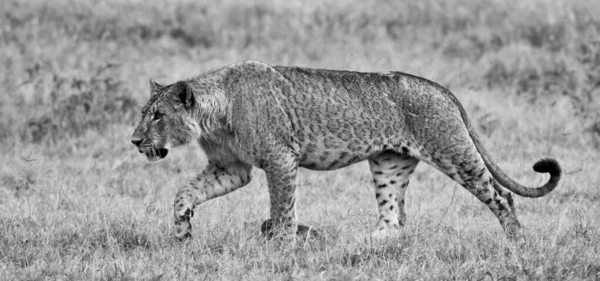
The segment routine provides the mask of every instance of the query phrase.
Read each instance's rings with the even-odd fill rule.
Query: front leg
[[[268,238],[272,237],[276,229],[283,229],[286,234],[295,234],[298,229],[296,214],[296,199],[295,195],[297,170],[298,164],[295,155],[290,153],[289,155],[282,155],[277,157],[277,159],[273,159],[267,164],[263,168],[266,174],[270,199],[270,219],[263,223],[261,230]]]
[[[175,228],[175,236],[180,240],[184,240],[191,237],[191,228],[190,219],[193,215],[194,207],[206,201],[229,193],[249,183],[251,179],[251,166],[247,164],[236,162],[223,167],[210,162],[206,168],[185,186],[181,187],[177,193],[174,204]]]

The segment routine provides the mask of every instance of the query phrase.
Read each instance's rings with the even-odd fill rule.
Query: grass
[[[600,6],[593,1],[567,0],[500,1],[434,0],[366,3],[350,0],[309,4],[298,1],[222,1],[217,4],[193,1],[79,1],[61,0],[49,1],[0,1],[0,63],[0,142],[4,151],[0,163],[0,279],[61,279],[142,280],[257,279],[316,280],[430,279],[481,280],[488,272],[497,280],[599,280],[600,274],[599,184],[600,113]],[[253,182],[245,188],[199,206],[193,219],[194,239],[184,246],[173,240],[172,201],[177,188],[202,169],[207,161],[197,145],[176,149],[162,162],[150,164],[134,150],[128,140],[148,96],[147,79],[168,83],[247,58],[273,64],[369,71],[399,70],[423,76],[450,88],[464,104],[485,144],[507,174],[527,185],[537,185],[546,180],[529,169],[538,158],[549,156],[559,159],[566,173],[558,188],[546,197],[535,199],[516,198],[518,215],[524,227],[525,243],[517,246],[509,243],[492,213],[465,190],[434,169],[421,164],[413,176],[407,197],[408,224],[399,236],[377,241],[368,238],[376,219],[376,206],[366,162],[332,172],[300,171],[298,209],[300,220],[325,232],[325,240],[293,244],[262,240],[259,231],[261,222],[268,217],[268,197],[264,173],[256,168]]]

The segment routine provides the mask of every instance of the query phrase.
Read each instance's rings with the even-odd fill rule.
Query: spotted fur
[[[226,194],[246,185],[250,180],[252,166],[263,169],[266,173],[270,198],[270,220],[262,227],[281,226],[286,232],[294,233],[298,227],[296,216],[296,176],[298,166],[316,170],[333,170],[368,159],[371,169],[379,214],[376,231],[396,229],[405,224],[404,198],[409,178],[420,160],[442,171],[464,187],[486,205],[497,217],[509,236],[514,236],[520,229],[510,191],[522,196],[533,197],[543,196],[555,188],[561,176],[560,166],[555,159],[542,159],[534,167],[534,171],[551,174],[548,183],[539,188],[524,187],[508,177],[497,167],[483,147],[459,101],[446,89],[428,80],[400,72],[371,73],[273,66],[257,62],[241,62],[163,87],[151,81],[151,98],[142,111],[142,120],[132,136],[132,142],[151,160],[163,159],[170,148],[197,140],[210,161],[205,170],[178,191],[174,202],[174,212],[177,238],[188,238],[191,234],[190,220],[195,206],[213,198]]]

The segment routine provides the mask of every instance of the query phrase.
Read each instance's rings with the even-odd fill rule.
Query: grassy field
[[[148,1],[0,0],[0,196],[0,280],[200,280],[204,279],[293,280],[480,280],[491,275],[496,280],[600,280],[600,40],[600,2],[587,0],[509,1],[500,0],[344,1],[307,2],[295,1]],[[403,71],[431,79],[449,88],[462,101],[488,149],[507,173],[525,185],[540,185],[548,176],[536,175],[529,167],[541,157],[556,157],[566,172],[558,188],[546,197],[535,199],[516,198],[518,215],[524,227],[525,244],[515,245],[508,242],[493,214],[473,196],[439,172],[421,163],[413,176],[407,197],[408,224],[399,237],[373,241],[369,236],[377,219],[376,203],[366,162],[332,172],[301,171],[298,205],[299,220],[323,231],[325,240],[292,245],[261,239],[260,223],[268,217],[268,197],[264,172],[255,169],[253,182],[244,188],[195,208],[193,241],[183,245],[173,240],[172,201],[176,191],[207,164],[197,144],[173,150],[164,161],[152,165],[128,142],[149,94],[148,78],[166,84],[241,60],[258,60],[270,64],[368,71]]]

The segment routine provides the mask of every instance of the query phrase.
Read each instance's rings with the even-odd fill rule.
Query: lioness
[[[556,160],[549,158],[538,161],[532,168],[537,172],[550,174],[549,182],[538,188],[524,187],[511,179],[496,165],[483,147],[464,110],[455,96],[443,87],[426,79],[399,72],[371,73],[276,66],[272,67],[263,63],[250,61],[233,64],[165,87],[150,80],[151,98],[142,110],[142,120],[134,132],[131,141],[151,162],[164,158],[170,149],[197,140],[207,156],[209,163],[205,169],[177,192],[174,204],[176,238],[185,239],[191,236],[190,220],[195,206],[213,198],[227,194],[250,183],[252,166],[263,169],[266,174],[270,199],[270,219],[262,225],[268,228],[278,226],[285,235],[298,231],[295,208],[296,175],[299,167],[315,170],[333,170],[365,160],[369,161],[379,210],[379,217],[374,234],[379,235],[398,228],[407,222],[404,208],[406,188],[411,174],[421,160],[441,171],[463,186],[485,204],[497,217],[509,237],[515,237],[520,229],[510,191],[525,197],[542,197],[556,187],[561,176],[561,168]]]

